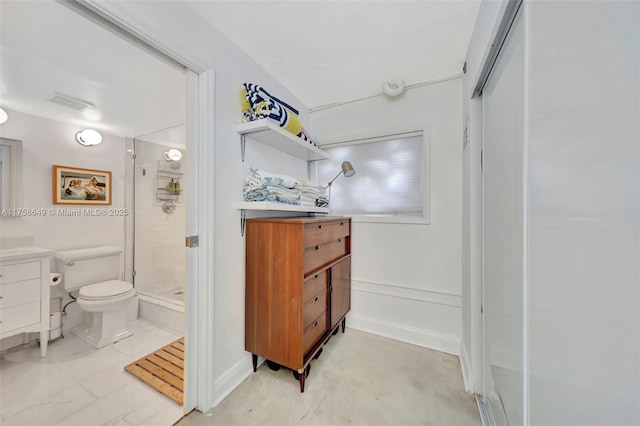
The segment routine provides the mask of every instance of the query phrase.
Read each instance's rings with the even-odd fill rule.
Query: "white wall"
[[[431,224],[362,223],[355,219],[352,228],[352,309],[347,322],[350,327],[458,355],[461,333],[461,286],[462,132],[462,79],[455,79],[450,81],[408,90],[399,98],[376,97],[312,113],[312,130],[320,140],[400,127],[430,123],[431,156],[430,160],[431,196]]]
[[[0,136],[22,140],[23,148],[23,207],[34,209],[53,209],[68,212],[81,209],[87,206],[53,205],[52,200],[52,165],[58,165],[112,171],[112,208],[124,208],[125,191],[124,178],[124,138],[103,134],[103,141],[100,145],[92,147],[83,147],[75,141],[75,134],[82,129],[76,126],[15,111],[7,110],[10,119],[0,127]],[[125,232],[125,216],[99,216],[72,217],[48,213],[44,216],[0,217],[0,234],[3,240],[14,238],[24,238],[31,239],[34,245],[55,251],[102,245],[118,246],[124,250]],[[69,299],[65,292],[54,287],[50,296],[65,296],[65,302]],[[70,305],[68,311],[72,314],[79,312],[76,305]],[[67,323],[73,320],[66,318]],[[55,269],[54,261],[51,269]]]

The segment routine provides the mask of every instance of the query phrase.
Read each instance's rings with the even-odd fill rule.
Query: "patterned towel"
[[[309,136],[307,131],[303,128],[297,115],[298,111],[286,103],[268,93],[264,88],[256,84],[250,83],[244,83],[243,116],[248,121],[252,121],[265,118],[269,118],[278,122],[279,126],[309,143],[317,147],[317,145]]]

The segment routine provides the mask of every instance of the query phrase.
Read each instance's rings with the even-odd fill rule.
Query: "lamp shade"
[[[343,161],[341,166],[342,168],[342,172],[344,173],[345,177],[350,177],[354,175],[355,174],[355,170],[352,165],[349,161]]]
[[[344,174],[346,178],[347,177],[351,177],[355,174],[355,170],[352,165],[349,161],[343,161],[341,165],[341,170],[327,185],[327,187],[330,187],[335,180],[342,174]]]

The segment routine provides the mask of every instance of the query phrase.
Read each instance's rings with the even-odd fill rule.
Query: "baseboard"
[[[475,393],[471,366],[466,348],[463,342],[461,342],[460,347],[460,351],[459,360],[466,392]]]
[[[455,355],[459,355],[460,343],[458,337],[436,333],[432,331],[410,327],[405,325],[384,321],[352,313],[348,315],[347,323],[350,328],[389,338]]]
[[[234,390],[253,373],[253,368],[251,356],[246,356],[230,368],[218,378],[214,381],[213,400],[213,408],[219,404]]]

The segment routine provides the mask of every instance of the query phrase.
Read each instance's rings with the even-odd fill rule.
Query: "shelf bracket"
[[[244,236],[245,231],[246,219],[246,212],[243,208],[241,211],[241,236]]]
[[[245,160],[245,153],[246,139],[244,134],[242,134],[241,137],[241,157],[243,163]]]

